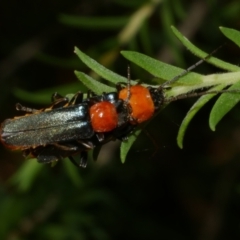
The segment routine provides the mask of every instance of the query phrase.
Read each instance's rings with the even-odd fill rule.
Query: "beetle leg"
[[[77,167],[79,168],[80,166],[75,160],[72,156],[70,156],[68,157],[71,162]]]
[[[69,99],[65,97],[66,98],[57,99],[53,104],[51,107],[51,109],[61,108],[65,106],[69,101]]]
[[[102,142],[105,138],[103,133],[96,133],[96,136],[99,142]]]
[[[116,84],[116,88],[118,92],[124,88],[126,86],[126,82],[119,82]],[[124,87],[122,86],[123,84],[124,86]]]
[[[71,156],[68,157],[71,162],[76,166],[79,168],[79,167],[86,168],[87,164],[87,156],[88,158],[87,153],[87,151],[82,151],[80,154],[80,160],[79,164],[77,163],[75,159]]]
[[[130,134],[135,134],[133,133],[136,128],[136,125],[122,124],[121,126],[113,130],[111,134],[112,134],[112,135],[115,139],[119,139],[120,141],[124,141],[128,140],[128,138]]]
[[[57,92],[56,92],[52,94],[51,98],[52,102],[56,102],[55,101],[63,98],[65,98]]]
[[[82,167],[85,168],[87,166],[87,151],[84,151],[85,150],[81,151],[81,147],[75,145],[61,145],[57,143],[56,144],[53,144],[57,149],[59,149],[60,151],[64,151],[64,153],[62,155],[64,155],[64,153],[74,152],[75,154],[76,152],[81,151],[81,154],[80,154],[80,161],[79,164],[74,159],[72,156],[68,156],[68,158],[70,159],[71,162],[76,166],[78,167]],[[49,159],[52,158],[54,160],[53,157],[57,157],[57,159],[56,160],[63,158],[63,156],[60,156],[60,153],[58,157],[57,154],[54,156],[52,154],[51,156],[48,156]],[[82,142],[81,144],[85,147],[88,147],[88,148],[93,148],[93,146],[91,144],[88,144],[86,143],[84,146]]]
[[[92,97],[97,96],[93,91],[89,90],[87,92],[87,98],[88,98]]]
[[[51,144],[56,147],[58,149],[64,151],[72,152],[76,152],[80,150],[78,146],[74,145],[67,145],[56,143]]]
[[[69,101],[70,100],[66,97],[63,97],[63,96],[56,92],[54,94],[53,92],[51,99],[53,103],[53,105],[51,107],[52,109],[64,107]]]
[[[38,162],[41,163],[49,163],[63,159],[62,158],[62,157],[56,153],[55,154],[51,154],[51,152],[49,153],[46,151],[44,150],[36,157]]]
[[[69,106],[81,103],[83,99],[83,93],[81,92],[76,93],[71,99],[70,101],[67,97],[62,97],[61,95],[56,92],[52,96],[53,104],[52,108],[64,107],[65,105]]]
[[[52,94],[51,98],[52,102],[56,102],[55,101],[63,98],[65,98],[57,92],[56,92]]]
[[[87,164],[88,154],[87,156],[87,151],[82,151],[80,156],[80,160],[79,165],[80,166],[84,168],[86,168]]]
[[[56,151],[56,149],[54,146],[50,146],[42,147],[42,146],[35,149],[32,149],[32,148],[24,150],[23,153],[24,156],[30,156],[36,158],[39,163],[49,163],[63,159],[62,158],[62,157],[59,152],[60,151]]]
[[[39,111],[39,110],[27,107],[24,106],[19,103],[16,104],[16,109],[17,111],[21,111],[29,113],[35,113],[35,112]]]
[[[22,152],[24,158],[26,158],[32,153],[30,149],[27,149]]]
[[[91,141],[87,142],[85,139],[85,141],[79,140],[77,140],[77,142],[86,148],[89,149],[89,150],[94,148],[95,146]]]
[[[82,103],[83,99],[83,93],[81,92],[77,92],[69,102],[69,105],[73,105],[77,104]]]

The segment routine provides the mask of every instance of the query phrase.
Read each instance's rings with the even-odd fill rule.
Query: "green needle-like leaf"
[[[220,29],[223,34],[237,45],[240,47],[240,32],[234,29],[224,27],[220,27]]]
[[[23,192],[28,191],[31,187],[34,181],[38,176],[38,175],[41,171],[42,170],[44,165],[42,164],[37,163],[36,159],[29,159],[22,164],[20,168],[10,180],[11,183],[18,186],[19,191]]]
[[[187,128],[189,124],[192,119],[201,108],[211,99],[216,95],[216,93],[214,94],[207,94],[199,98],[195,103],[190,109],[182,122],[178,132],[177,139],[177,143],[180,148],[183,148],[183,139]],[[219,85],[219,86],[213,88],[212,87],[210,91],[218,91],[223,89],[224,87],[223,85]]]
[[[122,27],[128,22],[129,18],[130,17],[90,17],[76,16],[63,14],[59,16],[59,21],[69,26],[73,27],[91,29],[95,30],[96,29],[112,29],[116,30],[116,28],[118,28]]]
[[[235,92],[231,93],[223,93],[218,99],[214,105],[211,111],[209,119],[209,124],[212,131],[215,131],[216,126],[221,119],[240,101],[240,93],[238,92],[234,93]],[[237,82],[229,88],[227,89],[230,90],[238,90],[239,92],[240,87],[240,82]]]
[[[137,52],[131,51],[121,51],[121,53],[125,58],[146,70],[146,71],[150,73],[154,76],[159,78],[165,80],[165,81],[173,79],[175,77],[185,71],[186,70],[167,64],[162,62],[145,55]],[[176,84],[182,84],[193,85],[198,84],[199,78],[201,75],[196,73],[190,72],[180,79],[178,80]]]
[[[187,38],[182,35],[176,28],[172,26],[172,29],[174,33],[184,46],[188,49],[194,54],[202,59],[209,55],[209,54],[201,50],[190,42]],[[228,63],[216,58],[211,56],[212,57],[207,58],[205,61],[214,65],[222,69],[229,71],[240,71],[240,69],[238,66]]]
[[[141,132],[143,130],[139,129],[135,131],[134,130],[134,134],[130,135],[127,141],[122,142],[120,150],[120,158],[122,163],[124,163],[126,159],[126,157],[131,147]]]
[[[197,90],[207,89],[213,87],[208,91],[219,91],[227,86],[232,85],[229,89],[232,90],[240,90],[239,75],[240,69],[239,67],[216,58],[201,50],[194,45],[177,30],[176,28],[172,27],[174,33],[182,43],[185,46],[196,55],[202,59],[207,58],[204,60],[222,69],[230,71],[229,73],[214,74],[204,76],[193,72],[189,72],[185,70],[162,62],[140,53],[131,51],[122,51],[121,53],[125,58],[139,66],[161,81],[167,81],[175,79],[169,84],[171,88],[165,88],[164,90],[165,100],[176,100],[183,98],[190,96],[188,93],[193,93]],[[240,94],[235,93],[225,93],[219,98],[214,106],[210,115],[209,122],[211,129],[215,130],[216,125],[228,111],[232,109],[240,99]],[[78,56],[86,65],[103,78],[112,83],[116,84],[120,82],[127,82],[127,79],[107,69],[83,53],[77,48],[75,48],[75,52]],[[187,128],[190,122],[195,115],[208,101],[214,97],[217,93],[209,93],[199,98],[186,115],[180,127],[177,138],[177,143],[181,149],[183,146],[183,139]],[[80,80],[90,89],[99,94],[106,92],[114,91],[115,89],[99,82],[81,72],[75,71],[75,73]],[[122,143],[120,151],[121,156],[121,160],[124,164],[127,155],[131,147],[140,133],[142,129],[137,129],[134,134],[130,135],[128,141]],[[240,46],[240,32],[235,30],[221,27],[222,32],[239,46]],[[180,75],[179,79],[175,77]]]
[[[100,95],[101,94],[104,92],[112,92],[116,90],[114,87],[107,86],[106,84],[101,83],[98,81],[97,81],[91,77],[82,72],[78,71],[74,71],[74,72],[77,77],[81,82],[95,93]]]
[[[127,82],[127,78],[121,76],[111,71],[100,64],[96,61],[85,54],[76,47],[74,51],[77,55],[86,65],[100,76],[105,79],[114,84],[116,84],[120,82]]]

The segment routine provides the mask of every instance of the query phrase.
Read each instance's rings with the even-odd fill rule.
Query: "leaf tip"
[[[183,145],[182,141],[180,142],[177,143],[177,144],[180,149],[183,149]]]
[[[214,131],[216,130],[216,126],[211,124],[209,125],[211,130]]]
[[[222,26],[219,26],[219,30],[222,32],[224,32],[224,31],[226,28]]]
[[[79,49],[78,49],[75,45],[74,50],[75,55]]]
[[[125,147],[125,143],[123,142],[121,143],[120,152],[120,159],[122,164],[124,164],[126,160],[126,155],[127,153]]]
[[[119,52],[121,53],[120,54],[125,57],[127,52],[128,51],[123,50]]]
[[[126,159],[124,156],[121,156],[121,163],[124,164]]]
[[[177,144],[180,149],[183,149],[183,136],[179,133],[178,132],[177,139]]]

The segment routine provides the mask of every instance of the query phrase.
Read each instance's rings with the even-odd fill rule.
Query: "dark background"
[[[125,164],[120,163],[118,143],[114,142],[104,147],[97,162],[90,161],[86,169],[75,169],[67,160],[59,163],[53,168],[48,165],[37,164],[35,160],[24,160],[20,152],[10,152],[0,145],[0,238],[12,240],[19,239],[139,239],[195,239],[204,240],[240,238],[240,163],[239,159],[240,119],[239,106],[235,107],[222,121],[217,127],[216,132],[211,132],[208,126],[208,116],[214,100],[205,106],[197,115],[188,128],[184,142],[184,149],[180,150],[176,144],[176,135],[181,122],[194,100],[188,99],[172,103],[155,118],[141,135],[130,151]],[[166,62],[185,68],[199,60],[181,46],[170,30],[170,26],[174,25],[196,45],[205,51],[210,52],[225,42],[228,42],[215,56],[239,66],[240,50],[223,36],[217,27],[222,26],[236,29],[240,29],[240,1],[160,1],[148,18],[142,23],[134,36],[124,43],[119,42],[119,35],[127,25],[130,17],[151,1],[140,0],[128,1],[90,0],[75,0],[25,1],[9,0],[0,2],[0,122],[21,113],[15,111],[15,102],[36,108],[47,107],[50,103],[51,93],[57,91],[63,94],[84,90],[72,71],[76,69],[89,73],[89,69],[72,53],[75,46],[113,71],[126,77],[128,63],[120,54],[120,50],[134,50]],[[136,66],[131,65],[132,78],[146,82],[154,78]],[[194,71],[207,74],[221,71],[205,63]],[[78,27],[68,23],[70,16],[86,17]],[[113,17],[100,26],[100,19],[91,25],[91,19]],[[131,28],[130,33],[137,29]]]

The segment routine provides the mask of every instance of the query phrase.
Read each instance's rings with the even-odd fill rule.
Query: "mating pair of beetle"
[[[164,92],[164,88],[174,82],[200,64],[205,60],[212,55],[212,53],[183,72],[179,75],[157,87],[145,87],[139,84],[132,86],[130,84],[130,72],[128,75],[128,82],[123,85],[119,84],[116,87],[117,91],[100,95],[96,95],[90,92],[85,100],[82,93],[77,93],[71,100],[56,93],[52,97],[52,105],[48,108],[37,110],[28,108],[17,104],[17,110],[26,112],[25,115],[6,120],[1,124],[0,133],[0,141],[7,147],[13,150],[22,150],[25,156],[29,155],[36,158],[41,163],[50,163],[68,157],[75,165],[85,167],[87,163],[87,151],[115,139],[126,140],[137,125],[150,119],[161,107],[164,103],[174,101],[180,99],[212,93],[227,92],[229,90],[196,93],[192,93],[166,99]],[[78,153],[80,154],[80,162],[76,163],[72,156]]]
[[[134,129],[136,125],[151,118],[154,113],[162,106],[164,98],[163,91],[158,88],[146,87],[140,85],[130,86],[130,79],[128,85],[123,87],[119,84],[116,92],[104,93],[101,95],[96,95],[89,93],[86,99],[83,99],[83,94],[79,92],[70,100],[56,93],[52,97],[53,104],[48,108],[37,110],[25,107],[17,104],[17,110],[26,112],[25,115],[6,120],[2,123],[0,131],[0,141],[7,147],[13,150],[22,150],[25,156],[29,155],[36,158],[41,163],[48,163],[68,157],[76,165],[85,167],[87,163],[87,151],[97,146],[116,139],[125,140]],[[72,157],[75,153],[80,153],[80,164],[76,163]]]

